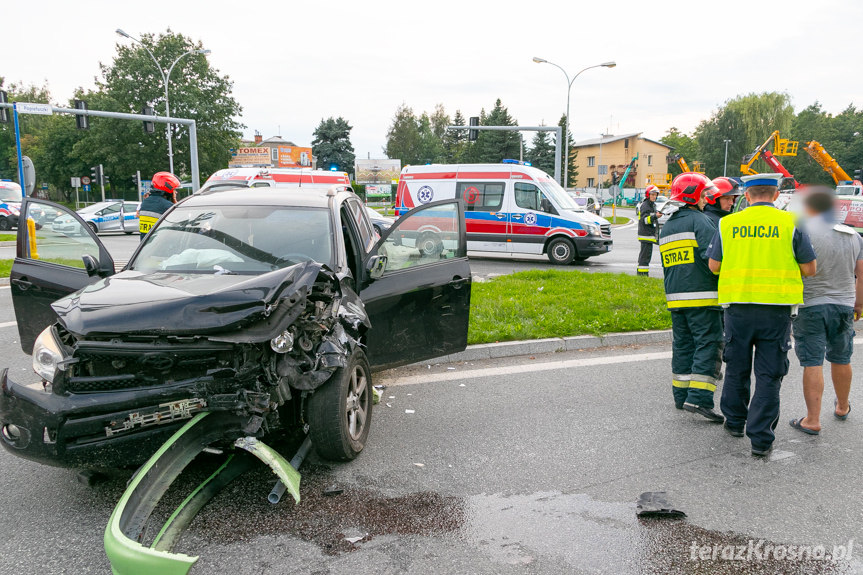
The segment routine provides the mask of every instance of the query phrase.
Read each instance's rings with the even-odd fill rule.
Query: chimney
[[[262,141],[262,135],[256,130],[255,134],[254,139],[255,144],[260,144]]]

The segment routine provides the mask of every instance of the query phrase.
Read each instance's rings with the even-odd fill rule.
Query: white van
[[[539,169],[519,164],[503,163],[499,164],[466,164],[407,166],[402,170],[397,191],[396,207],[398,216],[417,206],[441,199],[460,198],[464,203],[468,250],[491,252],[537,254],[546,254],[552,263],[563,265],[612,251],[611,226],[607,220],[586,211],[575,203],[549,175]]]
[[[351,186],[350,180],[347,173],[334,171],[314,170],[307,168],[267,168],[241,167],[224,169],[214,172],[200,189],[198,193],[215,188],[238,187],[294,187],[327,188],[333,185]]]

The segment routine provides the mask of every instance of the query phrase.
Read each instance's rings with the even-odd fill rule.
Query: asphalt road
[[[561,353],[463,364],[407,368],[378,374],[376,382],[386,384],[383,402],[375,408],[369,446],[353,463],[330,464],[311,457],[303,467],[302,503],[266,503],[273,475],[262,466],[239,479],[203,510],[179,545],[179,551],[202,556],[192,573],[419,573],[426,575],[457,573],[861,573],[863,542],[853,548],[851,561],[764,561],[700,560],[691,558],[692,551],[750,544],[762,555],[766,545],[825,545],[828,552],[860,537],[863,494],[858,472],[863,462],[863,426],[854,414],[844,423],[829,417],[830,391],[826,395],[822,437],[809,437],[791,429],[786,420],[804,414],[799,368],[795,359],[782,392],[783,406],[775,454],[767,461],[750,457],[748,440],[731,438],[718,426],[672,408],[668,346]],[[93,488],[77,483],[75,471],[41,466],[0,450],[0,519],[5,530],[0,542],[0,573],[107,573],[109,568],[102,549],[103,528],[128,479],[128,472]],[[31,382],[30,359],[19,350],[7,288],[0,288],[0,343],[13,378]],[[635,500],[644,491],[666,491],[674,506],[688,513],[687,520],[636,520]],[[335,484],[344,492],[327,498],[321,491]],[[195,484],[181,479],[177,489],[187,493]],[[854,369],[863,370],[863,353],[853,358]],[[353,545],[345,537],[363,537]]]

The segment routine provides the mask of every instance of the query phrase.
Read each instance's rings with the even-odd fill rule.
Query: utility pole
[[[726,175],[727,169],[728,145],[731,140],[727,139],[724,140],[725,146],[725,156],[723,173],[723,177],[727,176]]]
[[[104,169],[102,164],[99,164],[99,169],[98,173],[99,181],[101,192],[102,202],[105,202],[105,198],[104,175]]]

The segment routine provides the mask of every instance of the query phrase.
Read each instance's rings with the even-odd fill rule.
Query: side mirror
[[[387,260],[387,256],[381,255],[373,255],[368,261],[367,266],[367,270],[371,279],[378,279],[383,275],[386,269]]]
[[[99,265],[97,260],[93,256],[86,254],[82,256],[85,269],[89,277],[97,276],[99,272]]]

